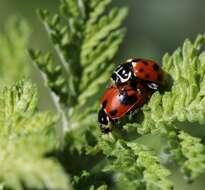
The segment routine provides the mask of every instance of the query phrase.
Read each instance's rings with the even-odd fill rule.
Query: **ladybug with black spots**
[[[130,81],[139,81],[137,80],[147,81],[147,84],[148,88],[155,90],[158,90],[160,86],[162,86],[164,82],[164,73],[162,69],[159,64],[152,60],[144,59],[131,59],[127,60],[122,64],[117,67],[114,71],[111,77],[114,82],[116,85],[120,85],[126,83]]]
[[[133,88],[131,85],[119,85],[121,86],[112,85],[108,88],[107,88],[102,97],[101,102],[101,107],[98,113],[98,120],[100,128],[103,133],[109,133],[117,121],[119,119],[132,110],[135,109],[139,108],[148,100],[152,93],[152,91],[146,88],[148,87],[142,83],[138,82]]]

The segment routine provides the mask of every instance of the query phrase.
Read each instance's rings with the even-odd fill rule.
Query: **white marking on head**
[[[125,83],[126,82],[130,79],[131,75],[131,72],[130,72],[127,74],[126,75],[127,77],[126,78],[122,78],[118,73],[119,72],[115,72],[115,73],[120,80],[121,83]]]
[[[133,59],[129,59],[125,61],[125,63],[132,62]]]
[[[136,67],[138,63],[136,62],[132,62],[132,66],[135,67]]]

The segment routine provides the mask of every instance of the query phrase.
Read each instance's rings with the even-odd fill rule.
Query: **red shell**
[[[131,59],[133,60],[128,60],[123,63],[129,63],[131,62],[133,70],[133,73],[137,78],[148,81],[151,81],[159,85],[162,85],[164,81],[164,73],[162,69],[159,64],[154,61],[145,59]]]
[[[133,108],[138,108],[142,106],[147,100],[150,95],[151,95],[149,91],[147,91],[143,85],[139,83],[137,86],[136,90],[131,87],[132,86],[126,85],[116,87],[115,85],[109,87],[104,93],[101,100],[101,105],[104,109],[105,113],[112,119],[118,119],[125,115],[128,112]]]

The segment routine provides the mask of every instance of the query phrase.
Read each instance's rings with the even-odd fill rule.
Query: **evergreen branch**
[[[66,72],[68,72],[65,74],[70,74],[67,61],[66,62],[65,58],[61,52],[60,47],[61,40],[63,39],[63,35],[65,32],[64,30],[62,35],[61,31],[58,27],[60,21],[60,17],[58,15],[54,15],[49,21],[49,12],[46,10],[38,10],[38,14],[43,22],[44,26],[52,40],[55,46],[54,46],[57,53],[57,55],[59,55],[62,65],[62,69],[63,67]]]
[[[182,122],[198,122],[203,125],[204,121],[204,117],[203,117],[205,109],[204,108],[204,62],[203,58],[204,50],[199,47],[203,47],[204,39],[204,35],[199,35],[195,42],[193,44],[188,40],[186,40],[182,48],[183,49],[179,48],[174,52],[172,56],[166,54],[163,59],[163,67],[166,72],[166,75],[172,79],[167,79],[167,83],[171,84],[171,89],[163,93],[156,92],[152,97],[148,104],[144,106],[143,110],[144,118],[143,122],[136,125],[139,129],[138,131],[143,134],[145,133],[154,132],[161,129],[165,129],[164,125],[171,124],[177,121]]]
[[[112,9],[108,15],[101,17],[99,21],[91,26],[86,28],[85,34],[86,34],[84,42],[82,48],[82,52],[81,56],[82,64],[86,66],[86,65],[90,63],[90,60],[88,60],[90,54],[90,52],[92,57],[92,52],[88,51],[94,49],[99,46],[101,41],[102,41],[113,31],[114,31],[119,28],[127,13],[127,9],[126,8],[122,9],[124,8],[121,9]]]
[[[169,130],[168,137],[168,147],[166,147],[166,151],[170,156],[173,159],[181,166],[181,170],[183,173],[187,181],[191,182],[196,179],[199,175],[205,172],[205,156],[204,152],[205,148],[203,144],[202,143],[200,138],[194,137],[187,133],[183,131],[177,130],[172,126]]]
[[[95,188],[95,187],[96,186],[92,185],[89,190],[96,190],[94,189],[99,190],[107,190],[108,187],[105,185],[103,185],[99,187]]]
[[[148,104],[144,106],[143,110],[144,118],[141,123],[135,124],[134,122],[131,126],[135,127],[140,134],[153,133],[159,133],[167,137],[169,144],[169,150],[174,159],[180,164],[186,178],[191,181],[197,177],[200,173],[204,173],[204,169],[203,166],[205,157],[201,151],[204,147],[204,145],[199,143],[200,138],[193,137],[189,134],[179,130],[178,127],[182,123],[186,122],[204,124],[204,115],[205,111],[204,100],[204,81],[205,63],[203,58],[204,52],[203,46],[205,41],[205,35],[199,35],[193,44],[190,40],[186,40],[182,48],[178,48],[171,56],[166,54],[163,59],[163,67],[168,77],[172,79],[167,79],[167,83],[170,84],[171,89],[163,93],[156,92],[151,98]],[[190,151],[195,150],[195,145],[202,148],[196,149],[195,159],[191,154],[192,153],[185,152],[185,147],[189,144]],[[193,164],[188,164],[193,160]],[[194,170],[196,166],[198,171]],[[197,166],[194,163],[196,160]],[[196,143],[194,145],[190,142]]]
[[[30,50],[28,51],[34,65],[38,67],[41,71],[41,73],[45,81],[50,89],[52,89],[51,94],[56,107],[60,114],[61,112],[63,129],[67,129],[68,123],[67,124],[68,119],[67,112],[67,108],[69,105],[69,94],[66,80],[63,75],[62,72],[62,68],[59,66],[55,66],[51,56],[52,55],[48,53],[44,57],[40,51],[36,51]]]
[[[69,88],[71,96],[73,101],[77,95],[77,86],[73,86],[78,82],[78,75],[77,75],[80,69],[80,62],[79,58],[78,53],[80,50],[80,41],[79,37],[75,35],[75,33],[66,26],[60,26],[60,17],[59,15],[55,15],[51,18],[50,19],[49,14],[46,10],[42,11],[41,10],[38,12],[45,27],[54,45],[56,52],[59,57],[63,67],[66,72],[66,75],[68,79],[69,83]],[[71,5],[74,6],[77,4],[77,0],[76,2]],[[75,42],[71,41],[75,39]],[[75,18],[71,18],[71,20],[73,19]]]
[[[111,73],[109,72],[105,72],[106,68],[110,66],[113,71],[114,64],[112,64],[112,62],[114,55],[116,55],[117,52],[120,44],[121,44],[122,41],[124,36],[124,30],[120,29],[111,33],[107,38],[107,39],[102,42],[99,42],[99,45],[89,53],[89,57],[87,59],[88,62],[92,62],[94,64],[88,64],[84,69],[81,81],[80,88],[81,92],[84,92],[88,85],[95,79],[99,76],[104,74],[105,73]],[[107,62],[107,64],[102,64],[105,62]],[[106,76],[105,79],[107,79]],[[92,72],[95,71],[97,72]]]
[[[182,166],[182,169],[185,174],[188,178],[189,181],[192,181],[202,173],[205,173],[205,149],[204,145],[200,142],[202,140],[199,138],[193,137],[187,133],[186,133],[182,131],[178,136],[180,143],[182,153],[185,158],[185,161]]]
[[[22,117],[21,114],[25,114],[25,113],[30,116],[30,115],[34,113],[36,109],[37,99],[37,93],[35,88],[31,83],[27,82],[24,87],[24,82],[19,82],[18,84],[10,87],[5,87],[2,92],[0,98],[1,109],[0,107],[1,124],[6,128],[4,129],[10,129],[4,125],[7,124],[7,120],[9,126],[11,124],[10,120],[12,117],[15,123],[14,119],[20,119],[17,117]]]
[[[104,12],[106,8],[111,2],[111,0],[106,0],[100,1],[94,0],[90,2],[91,4],[90,8],[94,11],[90,12],[89,17],[89,21],[88,19],[87,26],[85,27],[89,28],[93,28],[91,27],[92,25],[97,23],[100,16],[103,15]]]
[[[65,144],[69,147],[65,147],[66,151],[62,153],[65,158],[74,158],[74,161],[70,161],[74,166],[66,166],[68,173],[70,173],[73,186],[81,189],[87,187],[91,189],[104,189],[108,187],[120,189],[156,189],[169,190],[173,189],[173,184],[168,178],[170,172],[160,162],[159,158],[148,147],[135,142],[138,136],[151,133],[154,134],[158,133],[166,137],[168,146],[167,150],[172,160],[175,160],[180,166],[182,171],[190,182],[204,172],[204,145],[200,142],[200,138],[194,136],[178,128],[183,122],[205,124],[204,113],[204,91],[205,55],[203,47],[205,40],[205,35],[200,35],[193,44],[187,39],[182,48],[177,49],[172,55],[166,54],[163,59],[163,68],[166,72],[166,86],[170,87],[162,92],[155,92],[146,106],[142,108],[140,113],[123,128],[131,129],[137,133],[134,137],[129,134],[129,129],[124,139],[118,136],[118,141],[112,135],[105,137],[99,137],[99,131],[96,127],[96,117],[100,96],[114,66],[113,61],[124,36],[124,29],[121,28],[121,24],[127,13],[126,8],[116,8],[109,10],[107,8],[111,0],[61,0],[60,13],[53,15],[44,10],[39,12],[42,21],[52,41],[55,50],[60,59],[61,63],[56,65],[48,59],[43,59],[41,55],[38,58],[38,53],[34,51],[30,51],[31,57],[33,61],[39,68],[48,82],[48,86],[60,101],[57,101],[59,112],[67,116],[68,126],[71,128],[66,135]],[[95,176],[104,176],[109,175],[110,179],[114,185],[108,180],[104,178],[99,185]],[[57,71],[55,78],[51,75]],[[108,185],[101,186],[103,183]],[[92,163],[87,162],[90,159]]]
[[[203,116],[205,111],[204,106],[204,70],[205,70],[203,57],[202,59],[204,50],[200,48],[204,42],[204,35],[199,35],[195,42],[193,44],[188,40],[186,40],[182,48],[180,48],[174,52],[172,56],[166,54],[163,59],[163,66],[165,70],[173,79],[173,83],[170,91],[168,91],[161,95],[159,93],[155,93],[148,105],[151,114],[151,118],[158,123],[162,122],[173,123],[174,121],[185,122],[183,121],[192,122],[198,122],[202,125],[205,121]],[[158,110],[157,112],[154,110]]]
[[[30,82],[22,81],[13,86],[4,88],[3,92],[0,93],[0,134],[1,138],[0,143],[1,156],[0,163],[1,170],[0,179],[1,184],[6,188],[18,189],[20,190],[25,188],[23,187],[32,188],[37,188],[41,189],[45,188],[50,189],[69,189],[69,181],[63,170],[56,160],[45,155],[50,153],[58,148],[58,144],[54,126],[57,120],[56,116],[55,116],[50,113],[37,113],[37,95],[36,88]]]
[[[160,163],[158,158],[153,154],[153,152],[146,147],[139,144],[135,142],[127,143],[126,141],[120,140],[115,141],[115,140],[106,139],[99,142],[100,149],[101,148],[106,156],[107,156],[110,163],[108,163],[104,170],[107,171],[113,171],[119,173],[119,182],[122,178],[126,178],[128,183],[133,183],[127,186],[134,189],[146,187],[148,189],[156,189],[169,190],[173,189],[173,185],[167,178],[170,174],[169,170],[165,169]]]

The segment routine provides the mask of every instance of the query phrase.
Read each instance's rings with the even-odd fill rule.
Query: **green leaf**
[[[166,54],[163,59],[163,67],[166,72],[167,80],[167,87],[169,84],[171,88],[162,93],[156,92],[151,98],[148,104],[143,108],[144,120],[140,123],[132,126],[137,127],[137,131],[142,134],[153,133],[160,133],[168,139],[168,149],[173,157],[179,164],[187,179],[191,181],[204,172],[204,157],[201,151],[204,147],[204,145],[200,143],[200,138],[193,137],[191,134],[185,133],[178,128],[186,122],[190,123],[205,124],[204,78],[205,68],[204,52],[205,35],[199,35],[193,44],[189,39],[185,41],[182,48],[178,48],[172,55]],[[195,155],[195,158],[190,156],[189,152],[185,151],[187,147],[191,151],[195,149],[195,145],[201,147]]]

